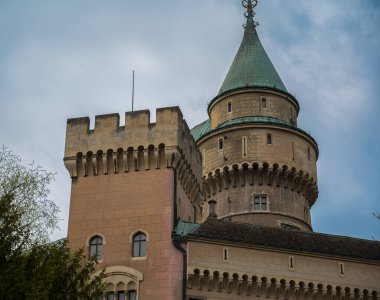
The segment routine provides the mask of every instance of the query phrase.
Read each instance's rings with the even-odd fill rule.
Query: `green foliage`
[[[58,208],[54,202],[48,198],[49,194],[49,185],[54,178],[54,174],[46,171],[39,166],[31,164],[28,168],[21,164],[21,159],[3,146],[0,150],[0,197],[7,197],[12,196],[12,202],[13,208],[17,210],[21,217],[18,219],[18,224],[23,230],[28,231],[27,237],[19,241],[25,247],[32,245],[36,242],[47,242],[49,233],[55,228],[57,228],[57,219]]]
[[[31,165],[29,169],[22,166],[19,158],[3,147],[0,151],[0,299],[91,299],[97,299],[104,291],[104,272],[95,275],[96,259],[87,259],[82,251],[73,251],[68,248],[66,239],[51,243],[46,243],[49,231],[56,227],[58,210],[55,204],[48,198],[49,192],[48,185],[53,178],[53,174],[45,172],[42,168]]]
[[[24,256],[23,261],[24,276],[27,280],[23,284],[22,289],[27,299],[95,299],[102,295],[104,288],[102,281],[104,276],[103,272],[94,277],[96,262],[94,259],[87,260],[81,251],[70,251],[65,240],[61,240],[47,245],[35,247]]]

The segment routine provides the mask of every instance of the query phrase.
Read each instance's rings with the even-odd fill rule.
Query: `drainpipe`
[[[173,196],[173,231],[177,225],[178,221],[177,208],[177,200],[176,202],[177,196],[177,169],[175,168],[173,168],[174,175],[174,179]]]
[[[183,263],[182,285],[182,300],[186,300],[186,294],[187,272],[187,253],[185,249],[181,246],[181,236],[177,234],[176,235],[175,228],[178,222],[177,207],[177,169],[173,167],[174,177],[173,198],[173,223],[172,242],[175,248],[179,250],[182,254],[183,258],[182,265]]]
[[[181,237],[173,231],[172,236],[172,242],[175,247],[182,253],[183,257],[183,265],[182,284],[182,300],[186,300],[186,294],[187,274],[187,253],[185,249],[181,246]]]

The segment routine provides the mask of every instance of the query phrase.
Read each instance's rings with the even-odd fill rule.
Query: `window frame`
[[[147,240],[148,242],[147,235],[143,232],[139,231],[135,233],[132,238],[132,257],[135,258],[143,258],[147,256],[146,254],[147,250]],[[135,249],[135,245],[137,245],[138,253],[135,253],[136,247]],[[141,238],[137,240],[138,237],[140,237],[143,236],[143,239],[141,239]],[[143,252],[142,250],[143,248]]]
[[[295,269],[295,257],[293,256],[289,256],[289,262],[288,260],[289,264],[289,269],[290,271],[294,271]]]
[[[260,104],[261,110],[262,110],[266,111],[268,106],[268,97],[264,96],[261,96],[260,99]]]
[[[222,138],[218,138],[218,143],[217,148],[218,146],[218,151],[224,151],[225,145],[225,141],[224,137],[220,137]]]
[[[136,300],[137,298],[137,291],[135,290],[132,290],[128,291],[126,295],[128,300]],[[131,298],[131,294],[133,293],[134,294],[134,298]]]
[[[117,300],[121,300],[125,300],[127,295],[127,292],[123,290],[122,291],[118,291],[117,294]],[[125,296],[121,299],[120,298],[120,296]]]
[[[264,193],[252,193],[252,211],[255,212],[269,212],[269,196],[267,193],[263,192]],[[265,207],[265,209],[262,208]]]
[[[242,136],[242,157],[245,158],[248,156],[248,140],[247,136]]]
[[[103,237],[97,234],[95,235],[93,235],[89,240],[89,257],[95,257],[97,261],[101,261],[103,258],[103,251],[104,241]],[[99,242],[94,243],[95,240],[100,240],[100,244]]]
[[[232,109],[232,100],[228,100],[230,101],[227,101],[227,114],[231,114],[233,112]]]
[[[266,138],[266,144],[268,145],[272,145],[273,143],[273,138],[271,133],[267,133]]]

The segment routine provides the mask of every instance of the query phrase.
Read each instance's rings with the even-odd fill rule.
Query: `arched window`
[[[135,234],[133,238],[133,257],[142,257],[146,256],[146,235],[143,233],[139,232]]]
[[[90,257],[94,257],[98,260],[101,260],[102,258],[103,239],[99,236],[94,236],[90,241],[90,246],[89,253]]]

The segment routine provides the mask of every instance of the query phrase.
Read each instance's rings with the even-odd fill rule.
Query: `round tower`
[[[246,19],[243,40],[218,94],[208,105],[209,119],[192,129],[192,133],[203,156],[204,197],[216,199],[216,213],[219,218],[226,218],[240,222],[306,230],[312,230],[309,210],[318,197],[316,161],[318,157],[318,147],[316,141],[308,133],[297,127],[297,118],[300,106],[296,98],[288,92],[261,43],[256,30],[258,23],[254,21],[254,9],[258,1],[244,0],[243,4],[247,10],[245,14]],[[208,214],[208,208],[204,207],[204,219]]]

